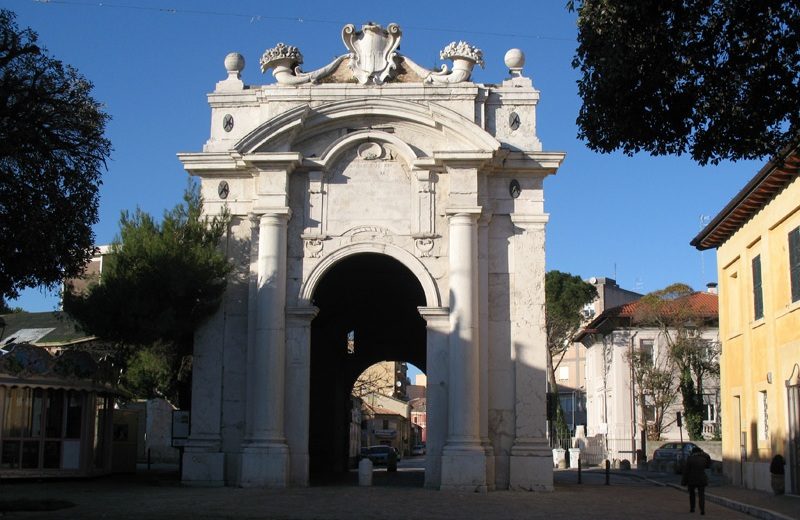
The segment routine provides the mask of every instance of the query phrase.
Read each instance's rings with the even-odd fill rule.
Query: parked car
[[[397,461],[399,461],[401,457],[397,449],[391,446],[385,445],[376,445],[366,448],[366,454],[362,449],[362,456],[366,456],[372,461],[374,465],[386,465],[388,461],[390,452],[393,452]]]
[[[675,463],[675,473],[682,473],[684,462],[689,456],[694,448],[699,446],[691,442],[670,442],[662,445],[654,451],[653,460],[658,461],[670,461]]]
[[[411,450],[411,454],[412,456],[419,455],[425,455],[426,451],[426,448],[424,444],[418,444],[414,446],[413,446]]]

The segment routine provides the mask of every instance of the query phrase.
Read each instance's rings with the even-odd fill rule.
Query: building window
[[[760,255],[756,255],[752,260],[753,297],[754,319],[757,320],[764,318],[763,303],[762,278],[761,271],[761,262]]]
[[[767,391],[760,391],[758,394],[758,441],[766,441],[769,435],[768,414]]]
[[[639,349],[640,347],[641,358],[643,366],[650,366],[654,364],[654,339],[641,339]]]
[[[725,269],[729,272],[724,289],[727,296],[723,299],[726,303],[728,316],[726,333],[727,337],[731,337],[741,333],[742,313],[741,303],[745,298],[740,291],[739,278],[735,265],[731,270]]]
[[[81,438],[82,407],[87,395],[81,392],[57,389],[25,388],[14,387],[5,389],[5,395],[0,433],[1,444],[0,469],[50,469],[67,468],[68,461],[62,453],[65,442]]]
[[[559,395],[560,403],[562,410],[566,415],[571,414],[574,410],[574,397],[572,393],[563,393]]]
[[[558,380],[565,381],[569,379],[569,367],[563,366],[564,367],[559,367],[558,372]]]
[[[656,409],[655,405],[647,403],[644,410],[645,416],[645,420],[649,423],[654,423],[656,419]],[[649,401],[650,396],[646,397]]]
[[[790,272],[791,294],[792,302],[800,301],[800,227],[793,229],[788,235],[789,249],[789,266]]]

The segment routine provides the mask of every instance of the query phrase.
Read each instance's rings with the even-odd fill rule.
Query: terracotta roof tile
[[[705,318],[716,319],[719,313],[718,306],[718,295],[705,292],[696,292],[687,296],[681,297],[673,301],[674,305],[683,307],[687,306],[691,307],[694,312]],[[611,308],[606,310],[595,318],[582,329],[575,337],[575,341],[580,341],[585,335],[599,332],[599,327],[604,321],[614,318],[625,318],[629,319],[634,317],[643,304],[641,299],[623,305]]]

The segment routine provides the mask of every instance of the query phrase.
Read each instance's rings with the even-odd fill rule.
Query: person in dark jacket
[[[695,512],[695,491],[697,491],[701,516],[705,514],[705,499],[704,492],[705,488],[708,484],[708,478],[705,470],[710,466],[710,456],[698,447],[694,447],[690,455],[684,463],[682,478],[682,485],[688,485],[690,508],[690,512]]]

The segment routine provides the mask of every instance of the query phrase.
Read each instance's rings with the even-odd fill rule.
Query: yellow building
[[[778,454],[786,459],[784,483],[787,492],[800,493],[800,179],[800,147],[792,147],[784,151],[762,168],[691,243],[700,250],[717,248],[720,306],[720,336],[722,343],[721,374],[723,472],[731,482],[750,488],[770,490],[770,461]]]

